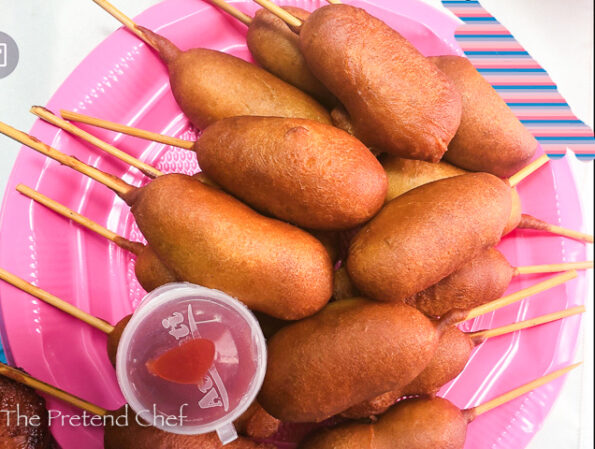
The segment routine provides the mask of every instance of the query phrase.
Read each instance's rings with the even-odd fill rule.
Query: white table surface
[[[35,118],[27,112],[30,106],[36,104],[45,104],[67,76],[90,51],[119,25],[89,0],[0,0],[0,30],[12,36],[20,47],[20,60],[17,69],[5,79],[0,79],[0,120],[24,130],[30,129]],[[589,0],[575,0],[568,2],[557,0],[482,0],[482,4],[507,27],[539,63],[547,70],[578,117],[593,128],[593,2]],[[593,303],[592,292],[589,296],[584,342],[577,359],[585,359],[585,367],[569,376],[563,391],[542,429],[530,445],[530,449],[585,449],[593,447]],[[18,151],[19,145],[1,136],[0,165],[0,199],[3,194],[8,177]],[[577,171],[585,187],[584,206],[590,206],[589,218],[592,214],[593,163],[580,165]],[[132,17],[158,1],[155,0],[122,0],[115,3]]]

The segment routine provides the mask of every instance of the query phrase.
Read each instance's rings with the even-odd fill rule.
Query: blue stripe
[[[495,40],[499,38],[503,40],[514,40],[514,36],[510,34],[455,34],[455,39],[479,39],[477,38]]]
[[[462,0],[442,0],[442,3],[445,4],[461,4],[474,5],[478,5],[479,3],[478,1],[472,0],[474,1]]]
[[[488,73],[509,72],[513,73],[518,72],[525,72],[530,73],[528,72],[534,73],[541,72],[546,73],[545,69],[541,68],[479,68],[481,69],[476,69],[480,72]]]
[[[503,86],[493,85],[493,88],[497,90],[556,90],[558,86],[552,85],[553,86],[545,85],[528,85],[530,86],[522,85],[513,85]]]
[[[526,51],[466,51],[465,53],[468,55],[528,55],[530,54]]]
[[[492,17],[477,17],[463,16],[459,16],[459,18],[466,22],[486,22],[499,23],[496,18]]]
[[[562,142],[567,141],[591,141],[595,140],[593,136],[544,136],[540,137],[536,137],[537,140],[542,141],[560,141]]]
[[[567,108],[568,104],[565,102],[558,102],[560,103],[554,102],[549,103],[525,102],[509,102],[508,105],[512,107],[563,107]]]
[[[583,122],[577,119],[578,120],[561,120],[557,119],[549,120],[538,120],[528,119],[526,120],[520,120],[522,123],[527,124],[540,124],[538,123],[545,124],[583,124]]]

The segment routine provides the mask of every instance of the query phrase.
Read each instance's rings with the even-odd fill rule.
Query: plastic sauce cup
[[[220,291],[188,283],[172,283],[161,287],[148,294],[134,313],[123,333],[118,346],[116,369],[118,383],[127,402],[140,418],[161,430],[181,434],[201,434],[216,431],[224,445],[238,438],[233,423],[254,401],[264,379],[266,368],[266,343],[258,322],[252,313],[239,301]],[[192,338],[205,338],[215,343],[215,359],[203,381],[197,385],[188,385],[173,383],[151,374],[145,363]]]

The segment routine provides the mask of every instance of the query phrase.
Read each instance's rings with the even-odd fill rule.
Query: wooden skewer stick
[[[547,232],[567,237],[581,241],[584,241],[590,243],[594,243],[594,235],[588,234],[573,230],[550,224],[547,227]]]
[[[140,30],[135,22],[120,11],[114,6],[105,0],[93,0],[93,1],[112,16],[115,18],[134,34],[141,39],[141,40],[154,49],[157,50],[156,46],[148,39],[144,33]]]
[[[30,387],[36,390],[41,391],[83,410],[85,410],[95,415],[104,416],[109,412],[103,408],[79,398],[73,395],[32,377],[26,373],[3,363],[0,363],[0,374],[13,380],[19,383]]]
[[[465,414],[469,422],[481,415],[497,407],[513,400],[568,373],[582,364],[581,362],[556,371],[533,381],[521,387],[517,388],[494,399],[473,408],[465,410]]]
[[[526,166],[513,175],[509,179],[508,177],[508,182],[511,187],[514,187],[520,183],[524,179],[534,172],[549,161],[549,157],[544,154],[537,159]]]
[[[519,229],[529,229],[540,230],[548,233],[555,234],[590,243],[593,243],[594,239],[593,235],[561,227],[556,225],[550,224],[529,215],[523,214],[520,224],[516,227]]]
[[[77,223],[115,243],[122,248],[138,255],[139,251],[144,245],[141,243],[131,241],[115,233],[95,222],[40,193],[22,184],[18,184],[16,188],[17,191],[63,216],[76,222]]]
[[[67,156],[59,151],[43,143],[37,139],[0,121],[0,132],[25,145],[85,175],[103,184],[114,191],[121,196],[128,194],[136,188],[118,178],[103,172],[80,161],[73,157]]]
[[[144,174],[149,177],[154,178],[162,175],[163,173],[152,166],[145,163],[123,151],[109,144],[55,115],[46,108],[39,106],[32,106],[30,112],[48,122],[74,135],[79,137],[104,151],[109,154],[138,169]]]
[[[110,324],[85,312],[69,303],[31,284],[11,273],[1,268],[0,269],[0,278],[10,284],[21,290],[66,313],[86,323],[107,334],[111,333],[115,327]]]
[[[342,2],[338,0],[328,0],[326,1],[330,4],[342,4]]]
[[[105,120],[96,118],[75,112],[62,110],[60,112],[61,116],[65,119],[87,124],[93,126],[125,134],[140,138],[157,142],[189,150],[192,150],[194,143],[190,141],[176,138],[128,126]]]
[[[252,23],[252,18],[230,4],[229,4],[223,0],[209,0],[212,4],[216,6],[241,22],[248,26]]]
[[[593,269],[593,261],[585,261],[583,262],[574,262],[555,264],[551,264],[528,266],[516,267],[514,275],[532,274],[541,273],[561,272],[563,271],[574,270]]]
[[[556,312],[520,322],[496,328],[466,333],[473,340],[477,339],[482,340],[499,336],[548,323],[572,316],[584,313],[586,310],[585,306],[578,306],[562,311]]]
[[[460,322],[468,320],[501,308],[521,300],[527,297],[534,295],[562,284],[578,276],[576,270],[571,270],[545,280],[532,286],[518,291],[512,294],[503,297],[494,301],[479,306],[468,311],[462,319],[458,320]]]
[[[252,0],[256,3],[260,5],[271,12],[276,15],[283,20],[289,25],[295,28],[300,28],[303,24],[303,22],[270,0]]]

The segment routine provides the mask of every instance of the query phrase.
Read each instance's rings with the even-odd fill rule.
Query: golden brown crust
[[[462,412],[447,400],[439,398],[418,398],[400,401],[393,407],[374,424],[349,423],[329,430],[323,430],[300,446],[300,449],[462,449],[465,442],[467,426],[467,421]]]
[[[5,449],[51,449],[55,443],[49,429],[48,420],[48,413],[45,402],[34,390],[3,376],[0,376],[0,414],[0,448]],[[17,419],[17,406],[20,415],[28,417],[28,422],[33,422],[32,418],[39,416],[38,426],[26,425],[22,418]],[[9,416],[6,412],[11,412]]]
[[[347,262],[347,268],[352,281],[358,289],[368,296],[381,301],[396,301],[406,299],[444,279],[484,249],[496,245],[499,241],[511,210],[510,188],[498,178],[484,173],[472,173],[429,183],[407,192],[388,203],[372,221],[362,228],[352,241]]]
[[[331,118],[334,126],[343,130],[352,135],[354,135],[355,131],[353,128],[353,124],[350,117],[348,111],[340,104],[331,110]],[[373,152],[376,154],[376,151]]]
[[[374,302],[360,298],[340,301],[331,304],[314,316],[283,328],[269,340],[267,373],[258,401],[269,413],[285,422],[318,422],[343,411],[354,405],[390,390],[401,388],[410,382],[429,363],[438,341],[438,335],[434,323],[413,308],[401,303],[388,304]]]
[[[334,281],[333,298],[336,300],[340,300],[352,298],[356,297],[361,296],[360,292],[356,289],[351,280],[345,266],[343,266],[335,271]]]
[[[442,157],[459,124],[462,108],[460,95],[450,80],[398,33],[383,22],[361,9],[346,5],[328,5],[314,11],[303,25],[300,35],[300,46],[309,67],[314,74],[343,104],[351,117],[355,133],[367,146],[403,157],[437,162]]]
[[[436,163],[432,163],[424,161],[405,159],[387,154],[380,156],[380,161],[387,175],[388,183],[388,187],[386,201],[390,201],[395,198],[419,186],[435,181],[468,173],[468,172],[443,161]]]
[[[512,204],[511,213],[502,235],[505,235],[511,232],[519,226],[522,220],[522,206],[520,197],[516,188],[511,188]]]
[[[172,271],[161,262],[161,261],[148,245],[147,245],[138,253],[135,265],[135,272],[137,279],[142,287],[148,292],[149,292],[163,285],[171,282],[175,282],[179,280]]]
[[[118,346],[123,332],[128,323],[132,317],[132,315],[127,315],[118,322],[114,327],[113,331],[108,335],[107,346],[107,350],[109,359],[111,363],[115,368],[116,364],[116,359]]]
[[[438,180],[464,174],[470,172],[443,161],[436,163],[430,163],[423,161],[411,160],[399,158],[395,156],[384,154],[379,159],[387,174],[388,183],[387,198],[386,200],[389,201],[421,185]],[[508,234],[520,224],[522,207],[520,198],[516,189],[511,189],[512,201],[511,215],[502,235]]]
[[[409,384],[404,388],[386,393],[349,409],[340,415],[352,419],[360,419],[373,417],[382,414],[400,398],[404,396],[415,395],[431,396],[437,393],[441,387],[458,376],[466,365],[475,346],[469,337],[454,326],[450,326],[441,334],[437,348],[430,362],[420,374]]]
[[[337,103],[336,99],[310,71],[299,48],[299,36],[281,19],[266,9],[259,9],[255,14],[249,27],[246,39],[248,47],[255,60],[264,68],[288,83],[311,95],[327,107],[331,108]],[[282,7],[303,22],[311,14],[303,9],[290,6]]]
[[[177,103],[195,126],[202,129],[222,118],[248,115],[255,116],[270,116],[303,118],[330,124],[330,117],[328,111],[312,98],[298,89],[282,81],[262,68],[225,53],[206,49],[192,49],[181,53],[168,64],[171,88]]]
[[[250,406],[239,418],[234,421],[234,425],[238,433],[252,438],[263,439],[272,437],[279,429],[281,422],[269,414],[255,401]]]
[[[387,186],[386,175],[379,162],[361,142],[343,131],[331,126],[308,120],[271,117],[234,117],[217,122],[206,129],[194,147],[197,154],[199,164],[209,178],[226,190],[261,212],[306,228],[329,230],[350,229],[370,219],[383,205]]]
[[[384,415],[378,421],[374,426],[377,444],[376,449],[462,449],[466,439],[467,422],[460,410],[447,400],[440,398],[427,399],[426,398],[404,400],[398,403]]]
[[[462,96],[463,111],[460,126],[444,157],[453,164],[472,171],[488,172],[500,177],[509,177],[528,163],[534,155],[538,145],[536,140],[517,118],[501,97],[474,67],[467,58],[458,56],[440,56],[430,58],[454,83]]]
[[[525,229],[532,229],[536,230],[549,231],[551,225],[547,223],[528,214],[522,214],[518,224],[518,228]]]
[[[356,405],[341,413],[341,416],[345,418],[357,420],[362,419],[368,419],[372,421],[376,421],[376,417],[382,414],[398,401],[397,400],[403,396],[401,389],[398,390],[390,391],[374,398]]]
[[[469,337],[455,326],[448,326],[441,335],[435,352],[431,361],[417,377],[402,390],[402,395],[433,395],[437,393],[441,387],[455,378],[462,372],[469,360],[471,353],[475,346]]]
[[[427,315],[439,317],[454,309],[470,309],[501,297],[508,287],[514,274],[514,269],[503,255],[496,248],[488,248],[441,281],[407,299],[407,303],[417,308]]]
[[[332,265],[326,250],[319,241],[304,231],[285,223],[261,216],[237,200],[219,190],[207,186],[185,175],[171,174],[159,177],[127,198],[141,231],[160,260],[175,273],[176,278],[208,287],[219,289],[244,302],[248,307],[282,319],[291,320],[311,315],[322,308],[332,295]]]

